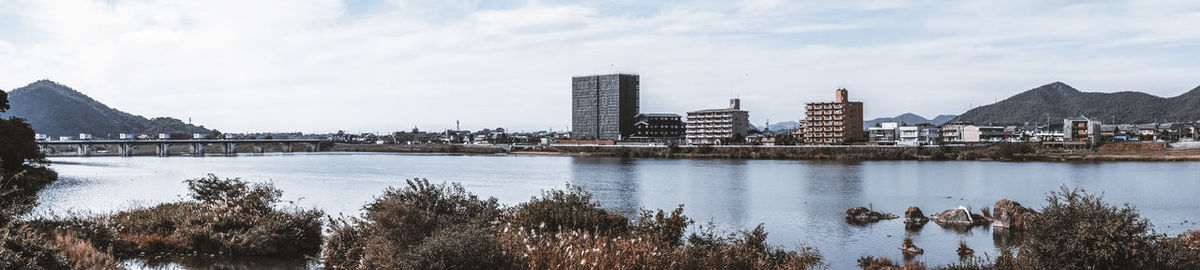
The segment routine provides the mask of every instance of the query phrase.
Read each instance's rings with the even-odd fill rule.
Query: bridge
[[[133,156],[135,147],[142,146],[154,146],[156,155],[160,157],[170,156],[171,145],[187,145],[191,156],[204,156],[206,146],[214,145],[220,148],[222,155],[236,155],[238,145],[250,145],[253,153],[263,153],[265,144],[279,144],[281,151],[286,153],[294,151],[296,145],[307,146],[309,152],[319,151],[319,143],[324,140],[312,139],[160,139],[158,140],[77,140],[55,141],[37,141],[39,149],[44,153],[52,146],[74,146],[78,156],[91,156],[94,147],[100,145],[115,146],[119,155],[125,157]]]

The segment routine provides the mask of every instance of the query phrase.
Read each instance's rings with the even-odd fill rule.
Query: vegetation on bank
[[[1104,202],[1101,196],[1089,193],[1083,190],[1063,188],[1047,195],[1047,204],[1024,230],[1020,241],[1013,247],[1003,248],[995,258],[969,256],[962,263],[937,267],[933,269],[1200,269],[1200,231],[1191,231],[1176,237],[1156,234],[1150,222],[1138,214],[1136,209],[1130,205],[1116,206]],[[924,264],[917,262],[899,265],[886,258],[866,256],[858,260],[859,266],[865,269],[901,269],[908,270],[927,269]],[[994,233],[1014,233],[998,231]]]
[[[185,181],[189,188],[191,200],[161,204],[156,206],[96,216],[40,217],[18,222],[16,226],[24,237],[36,239],[42,243],[51,242],[60,255],[57,261],[78,265],[90,265],[82,269],[117,268],[116,259],[143,258],[153,261],[183,256],[314,256],[319,251],[322,241],[321,233],[323,211],[280,207],[282,192],[269,183],[251,183],[236,179],[221,179],[213,175]],[[42,258],[44,253],[30,253],[29,258]],[[34,264],[47,265],[44,269],[59,269],[56,264]]]
[[[330,220],[329,236],[322,257],[328,269],[621,269],[640,266],[653,266],[666,269],[807,269],[822,265],[822,258],[812,249],[786,250],[766,244],[766,233],[762,227],[735,234],[721,235],[704,228],[684,239],[685,228],[693,222],[678,208],[669,213],[662,211],[644,211],[633,221],[602,208],[591,199],[591,195],[577,188],[551,191],[515,207],[503,208],[492,198],[482,199],[466,191],[458,184],[433,185],[426,180],[414,179],[403,189],[390,189],[365,207],[366,212],[360,217],[347,217]]]

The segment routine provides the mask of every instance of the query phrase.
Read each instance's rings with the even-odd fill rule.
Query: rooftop
[[[709,109],[694,111],[688,112],[689,114],[696,113],[707,113],[728,112],[748,112],[748,111],[736,109],[724,108],[722,109]]]

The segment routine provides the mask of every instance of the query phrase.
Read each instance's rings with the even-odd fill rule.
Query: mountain
[[[49,80],[41,80],[20,88],[15,89],[8,93],[11,109],[2,115],[7,118],[12,116],[24,118],[29,122],[37,133],[52,136],[76,136],[80,133],[89,133],[100,139],[106,135],[115,136],[119,133],[154,134],[161,133],[198,133],[207,134],[212,132],[202,126],[194,126],[173,118],[163,117],[150,119],[111,108],[73,89]]]
[[[940,125],[953,119],[957,116],[953,115],[941,115],[937,116],[933,119],[927,119],[921,116],[911,113],[907,113],[894,117],[888,117],[878,118],[862,122],[864,129],[877,125],[875,124],[888,122],[905,123],[910,125],[914,125],[924,123],[929,123],[936,126]]]
[[[1054,82],[1021,93],[993,104],[975,108],[959,116],[954,120],[984,124],[1021,123],[1046,123],[1046,121],[1057,121],[1069,117],[1084,116],[1104,122],[1130,123],[1179,122],[1200,120],[1200,87],[1176,97],[1164,98],[1140,92],[1130,91],[1111,93],[1082,92],[1062,82]]]
[[[770,131],[775,132],[783,132],[792,131],[798,129],[799,123],[795,121],[786,121],[784,122],[773,123],[766,127],[768,127]],[[759,127],[751,124],[749,129],[756,130],[763,130]]]

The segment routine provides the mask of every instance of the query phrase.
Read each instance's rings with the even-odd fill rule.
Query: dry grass
[[[111,255],[111,252],[104,252],[96,249],[90,242],[78,239],[68,234],[55,234],[54,241],[61,249],[60,254],[72,263],[72,269],[120,269],[118,261]]]
[[[822,258],[814,249],[806,248],[796,251],[788,251],[766,244],[766,231],[760,226],[753,230],[723,236],[703,229],[684,240],[684,233],[692,221],[682,214],[682,206],[671,212],[644,210],[635,222],[608,212],[591,200],[591,195],[577,188],[549,191],[514,208],[501,211],[494,199],[482,200],[466,192],[459,185],[430,185],[426,180],[409,180],[409,187],[402,190],[391,189],[367,207],[368,212],[361,218],[341,218],[332,220],[323,256],[327,268],[334,269],[684,269],[808,269],[822,265]]]

